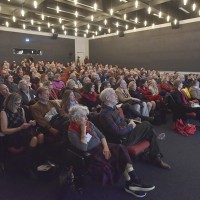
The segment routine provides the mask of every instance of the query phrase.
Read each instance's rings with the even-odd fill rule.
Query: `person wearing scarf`
[[[87,152],[91,154],[90,162],[88,168],[89,173],[94,178],[102,183],[103,185],[108,184],[112,184],[119,180],[120,176],[124,173],[126,181],[125,190],[135,196],[139,197],[143,197],[147,194],[145,193],[152,190],[156,187],[154,186],[146,185],[141,182],[136,173],[133,167],[131,159],[125,146],[116,144],[108,144],[104,136],[91,122],[87,120],[87,116],[89,113],[88,107],[77,105],[72,107],[69,111],[69,115],[70,123],[68,130],[68,136],[69,140],[73,146],[82,151]]]
[[[100,105],[100,101],[98,97],[98,95],[95,91],[95,87],[93,83],[91,82],[87,83],[83,86],[83,91],[84,91],[81,96],[82,96],[80,100],[80,102],[83,106],[84,105],[88,107],[89,111],[93,111],[100,108],[101,107]]]

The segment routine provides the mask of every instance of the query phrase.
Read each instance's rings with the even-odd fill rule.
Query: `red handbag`
[[[185,136],[192,135],[196,132],[196,126],[194,124],[184,123],[182,119],[177,119],[174,125],[173,126],[173,130],[174,130],[179,133]]]

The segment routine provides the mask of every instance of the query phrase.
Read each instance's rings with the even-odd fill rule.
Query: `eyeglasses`
[[[20,106],[21,105],[21,101],[20,103],[16,102],[15,104],[16,106]]]

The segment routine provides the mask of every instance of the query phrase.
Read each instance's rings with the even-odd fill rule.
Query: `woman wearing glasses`
[[[32,127],[36,125],[36,124],[35,120],[31,120],[28,122],[26,122],[25,115],[23,108],[21,108],[21,102],[22,98],[19,94],[15,93],[13,93],[8,95],[4,102],[4,108],[1,112],[1,130],[6,137],[7,148],[12,147],[18,148],[27,147],[36,147],[38,143],[43,143],[44,136],[41,134],[35,135],[31,129]]]

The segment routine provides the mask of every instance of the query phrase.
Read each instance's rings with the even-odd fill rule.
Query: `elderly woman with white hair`
[[[147,191],[153,190],[156,186],[145,185],[139,180],[133,167],[131,159],[127,151],[126,147],[116,144],[108,144],[104,136],[92,123],[87,120],[87,116],[89,113],[88,107],[78,105],[71,108],[69,112],[70,125],[69,126],[68,133],[69,141],[78,149],[82,151],[87,151],[91,153],[91,158],[89,166],[89,173],[103,184],[111,184],[117,181],[124,172],[126,180],[125,191],[134,195],[138,197],[144,197]]]

